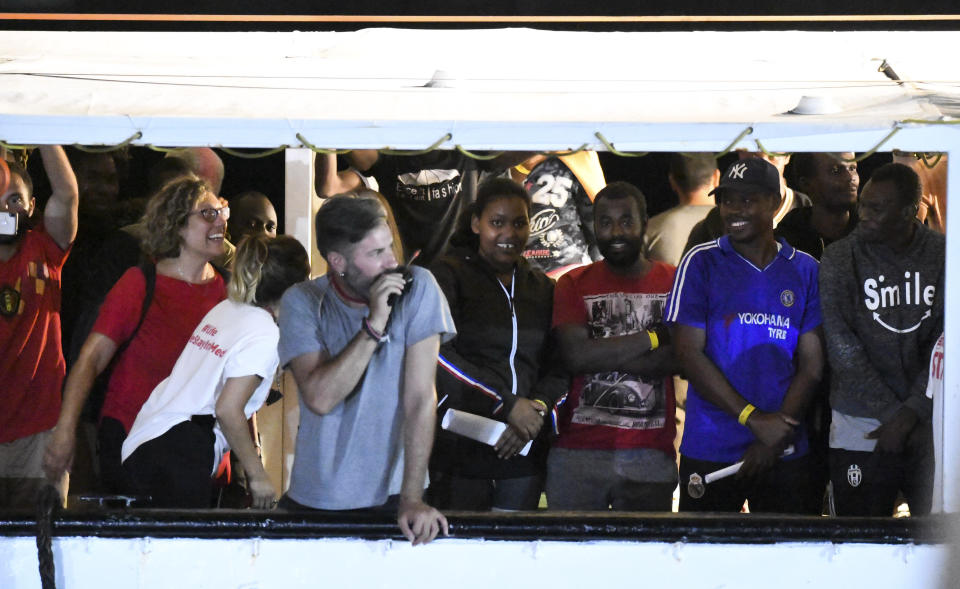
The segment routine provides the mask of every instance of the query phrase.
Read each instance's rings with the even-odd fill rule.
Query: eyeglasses
[[[218,217],[222,217],[225,222],[230,218],[230,209],[228,205],[220,208],[206,208],[191,212],[190,215],[199,214],[203,219],[209,223],[215,222]]]

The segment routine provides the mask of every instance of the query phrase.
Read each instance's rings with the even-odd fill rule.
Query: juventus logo
[[[729,178],[734,178],[743,179],[747,166],[745,163],[738,163],[731,166],[730,171],[728,175]]]
[[[855,464],[849,466],[847,473],[847,479],[850,486],[855,488],[858,487],[862,480],[862,472],[859,466]]]

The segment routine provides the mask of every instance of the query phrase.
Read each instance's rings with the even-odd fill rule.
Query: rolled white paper
[[[507,427],[505,423],[474,414],[453,409],[448,409],[442,418],[441,428],[491,446],[495,445]],[[526,456],[532,444],[532,439],[522,449],[518,454]]]
[[[703,478],[703,482],[706,484],[722,479],[737,473],[743,465],[743,461],[738,462],[713,472],[706,474]],[[795,450],[794,445],[789,445],[781,455],[781,458],[791,455]]]

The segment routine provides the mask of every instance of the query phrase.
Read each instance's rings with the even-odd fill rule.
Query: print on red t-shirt
[[[675,418],[675,402],[672,378],[648,379],[622,371],[575,375],[560,421],[560,436],[554,444],[559,447],[581,449],[611,449],[654,448],[674,456]],[[601,261],[569,272],[559,279],[555,292],[553,325],[574,324],[586,325],[591,339],[635,334],[662,320],[666,301],[672,286],[675,267],[656,261],[646,275],[639,279],[614,274],[605,262]]]
[[[62,352],[60,315],[61,295],[61,270],[69,252],[60,248],[41,226],[26,233],[13,257],[0,265],[0,388],[3,392],[4,407],[0,414],[0,443],[6,443],[50,429],[55,425],[59,414],[61,389],[65,373],[65,363]]]

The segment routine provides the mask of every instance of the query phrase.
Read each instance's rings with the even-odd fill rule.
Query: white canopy
[[[719,151],[734,147],[783,151],[869,151],[873,148],[960,152],[960,130],[952,117],[960,113],[960,75],[955,32],[697,32],[631,33],[548,32],[524,29],[439,31],[372,29],[349,33],[4,32],[0,37],[0,140],[10,143],[201,145],[243,147],[300,146],[421,149],[428,147],[486,149],[614,148],[624,151]],[[309,244],[313,208],[310,151],[287,150],[287,230]],[[945,510],[960,512],[960,428],[945,428]],[[946,370],[945,422],[960,420],[960,372]],[[947,296],[960,290],[960,254],[947,256]],[[960,314],[946,306],[947,340],[960,341]],[[949,158],[949,192],[960,195],[960,155]],[[960,217],[948,210],[948,249],[955,254]]]
[[[450,134],[443,147],[506,148],[604,146],[597,132],[622,150],[715,150],[732,142],[747,126],[772,149],[783,148],[782,138],[791,138],[792,148],[817,148],[813,135],[840,133],[873,146],[901,120],[938,120],[943,114],[956,114],[960,68],[956,58],[954,32],[693,32],[625,33],[554,32],[525,29],[483,30],[417,30],[369,29],[350,33],[4,32],[0,40],[0,139],[8,142],[114,144],[141,133],[136,144],[256,147],[300,146],[297,134],[317,146],[423,148]],[[814,97],[819,114],[787,114],[804,96]],[[897,83],[877,70],[885,61],[905,82]]]

